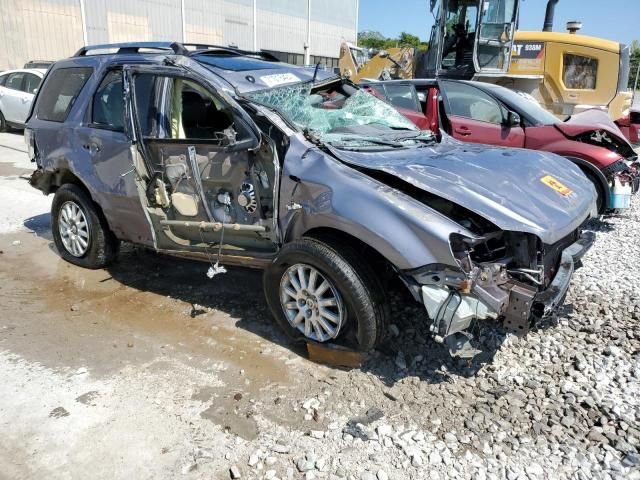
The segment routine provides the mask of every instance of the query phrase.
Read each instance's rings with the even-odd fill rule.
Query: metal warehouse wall
[[[90,44],[130,41],[176,40],[227,45],[232,44],[248,49],[254,49],[254,0],[0,0],[0,70],[19,67],[29,60],[54,60],[69,56],[86,42]],[[356,41],[358,0],[311,0],[311,22],[309,23],[308,0],[255,0],[255,42],[258,49],[303,54],[307,40],[307,29],[310,24],[310,55],[337,58],[341,40]]]
[[[87,40],[88,44],[136,41],[182,39],[182,23],[181,0],[84,0],[84,6],[87,31]]]
[[[78,0],[0,0],[0,70],[18,67],[22,67],[26,61],[38,59],[56,59],[68,56],[83,43],[83,34],[81,8]]]

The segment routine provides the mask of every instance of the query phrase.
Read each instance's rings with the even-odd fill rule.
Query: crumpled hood
[[[628,143],[625,136],[619,128],[611,119],[608,114],[602,111],[594,109],[590,109],[571,116],[567,121],[558,123],[555,126],[568,136],[575,136],[587,132],[598,130],[603,130],[611,134],[623,142]]]
[[[596,215],[595,199],[596,195],[593,185],[576,166],[569,161],[554,154],[530,150],[500,148],[466,144],[445,137],[443,143],[431,147],[374,152],[340,150],[332,148],[332,152],[345,163],[364,168],[382,171],[395,176],[417,187],[462,206],[482,216],[504,230],[527,232],[537,235],[545,244],[552,244],[566,236],[584,222],[587,217]],[[542,181],[545,176],[551,177],[570,189],[571,193],[564,195]]]
[[[617,148],[617,153],[626,158],[635,158],[636,154],[632,146],[619,128],[611,119],[607,113],[596,109],[590,109],[572,116],[565,122],[555,123],[555,127],[568,137],[573,138],[582,134],[599,130],[607,132],[611,137]]]

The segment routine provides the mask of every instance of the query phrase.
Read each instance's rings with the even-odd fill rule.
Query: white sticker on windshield
[[[292,73],[283,73],[281,74],[274,74],[260,77],[260,80],[266,84],[267,86],[272,87],[288,83],[299,82],[302,80]]]

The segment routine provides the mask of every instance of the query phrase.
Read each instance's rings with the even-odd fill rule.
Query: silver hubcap
[[[67,201],[62,206],[60,210],[58,219],[59,231],[63,245],[70,254],[76,257],[81,257],[87,252],[89,244],[89,227],[84,213],[80,206],[71,201]]]
[[[315,341],[324,342],[337,337],[344,322],[346,314],[340,295],[333,285],[315,268],[305,264],[296,264],[286,270],[280,282],[280,296],[283,309],[290,324],[308,338]]]

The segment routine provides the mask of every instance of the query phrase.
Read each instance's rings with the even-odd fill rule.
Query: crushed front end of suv
[[[221,47],[144,43],[87,47],[50,68],[31,113],[25,135],[31,158],[38,164],[30,183],[47,194],[54,193],[51,230],[62,258],[86,268],[102,268],[116,257],[120,241],[135,243],[161,252],[211,260],[210,277],[224,271],[221,265],[244,265],[264,269],[264,292],[276,321],[293,340],[337,344],[367,351],[383,340],[389,311],[385,282],[389,275],[398,276],[424,309],[436,340],[446,341],[453,353],[464,356],[470,351],[471,330],[475,320],[494,320],[523,335],[539,320],[553,314],[564,298],[575,266],[593,242],[593,234],[582,229],[596,212],[594,187],[574,164],[546,153],[460,144],[452,139],[439,143],[433,134],[419,130],[389,105],[343,79],[324,71],[283,64],[266,54]]]

